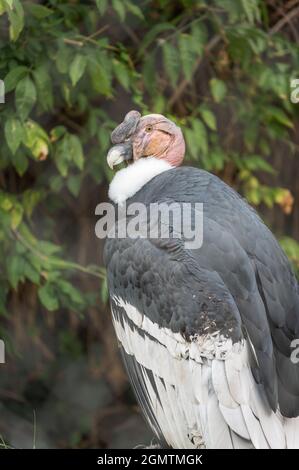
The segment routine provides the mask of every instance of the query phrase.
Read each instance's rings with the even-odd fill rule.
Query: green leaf
[[[20,205],[22,204],[15,204],[10,214],[11,218],[11,228],[15,230],[18,227],[22,220],[23,216],[23,207]]]
[[[264,139],[260,139],[259,142],[259,147],[263,155],[267,156],[271,153],[271,149],[268,142]]]
[[[20,256],[14,255],[12,256],[7,258],[6,267],[8,280],[11,285],[14,289],[16,289],[19,282],[24,280],[24,261],[22,257]]]
[[[112,4],[113,8],[119,17],[122,22],[125,20],[126,13],[124,3],[123,5],[123,0],[112,0]]]
[[[47,134],[41,126],[36,122],[32,120],[28,120],[25,124],[24,129],[25,127],[25,131],[24,144],[29,148],[33,148],[36,141],[36,140],[41,139],[47,142],[48,138]]]
[[[108,7],[108,0],[96,0],[96,4],[99,11],[101,15],[105,15],[104,14],[106,11]]]
[[[73,108],[71,107],[73,106],[71,93],[72,89],[69,85],[68,83],[64,82],[62,84],[62,89],[63,97],[67,104],[69,108]]]
[[[227,88],[225,84],[222,80],[216,78],[212,78],[210,81],[210,87],[212,95],[216,103],[220,103],[224,98],[225,97],[227,92]]]
[[[202,118],[205,123],[210,129],[215,131],[217,129],[217,125],[215,116],[213,112],[209,109],[205,107],[203,107],[200,109],[200,113],[202,117]]]
[[[260,21],[261,19],[259,8],[257,0],[241,0],[242,6],[249,22],[250,23],[254,25],[255,21]]]
[[[69,71],[69,69],[73,56],[71,49],[66,46],[63,42],[60,42],[58,51],[55,57],[56,66],[59,72],[63,74],[67,74]]]
[[[117,79],[126,91],[128,91],[130,86],[130,77],[129,72],[127,66],[123,63],[115,59],[113,61],[113,67],[114,73]]]
[[[165,112],[167,103],[167,99],[163,95],[158,93],[153,98],[153,107],[158,114],[162,114]]]
[[[289,237],[284,236],[281,240],[280,238],[280,243],[289,258],[299,266],[299,243],[295,240]]]
[[[214,3],[222,9],[227,11],[228,16],[228,20],[225,20],[229,23],[233,23],[237,22],[237,20],[241,18],[241,13],[243,13],[241,6],[241,2],[239,1],[223,0],[214,0]]]
[[[163,51],[163,54],[165,71],[168,77],[173,88],[176,86],[179,74],[179,64],[178,55],[177,51],[174,46],[167,42],[164,42],[162,47]]]
[[[226,158],[226,156],[221,149],[216,149],[210,152],[209,155],[209,159],[211,163],[211,169],[215,169],[215,170],[219,171],[223,169]]]
[[[244,161],[246,168],[252,171],[264,171],[271,174],[275,173],[274,168],[262,157],[258,155],[252,155],[245,157],[245,161]]]
[[[294,128],[294,124],[293,122],[286,114],[282,109],[274,106],[268,106],[265,112],[266,115],[269,120],[273,120],[276,121],[286,127],[290,128]]]
[[[38,245],[39,251],[49,256],[60,253],[61,251],[61,247],[50,242],[46,241],[39,241]]]
[[[104,304],[106,304],[107,303],[109,298],[109,294],[107,282],[106,278],[102,280],[101,287],[101,299]]]
[[[107,150],[109,146],[110,142],[110,132],[108,132],[108,130],[103,127],[100,127],[97,134],[102,149]]]
[[[13,90],[21,79],[26,76],[29,70],[27,67],[23,66],[16,66],[10,70],[4,79],[6,93],[7,93]]]
[[[124,2],[126,3],[127,10],[132,14],[142,20],[144,20],[144,16],[140,7],[133,3],[129,1]]]
[[[20,1],[18,0],[14,0],[13,4],[13,8],[12,10],[8,9],[8,15],[10,23],[9,32],[11,41],[16,41],[18,38],[23,29],[24,25],[24,12],[23,7]]]
[[[34,121],[30,120],[25,123],[25,135],[23,139],[24,145],[30,149],[32,154],[36,159],[43,160],[47,157],[49,149],[48,148],[48,137],[45,131]]]
[[[9,8],[9,9],[13,9],[14,3],[15,0],[4,0],[4,4],[5,2]]]
[[[20,150],[19,150],[14,154],[12,154],[11,159],[12,163],[16,170],[19,175],[19,176],[23,176],[26,171],[28,167],[28,160],[25,154]]]
[[[75,86],[83,75],[87,64],[87,57],[81,54],[77,54],[71,64],[70,69],[70,76],[72,83],[73,86]]]
[[[79,175],[71,175],[67,180],[67,186],[69,190],[74,197],[76,197],[79,195],[81,184],[81,176]]]
[[[51,130],[50,134],[51,140],[52,142],[56,142],[58,140],[66,134],[66,128],[63,126],[57,126]]]
[[[38,102],[41,107],[44,111],[49,111],[53,109],[54,102],[53,97],[53,84],[51,78],[50,72],[47,64],[41,64],[34,70],[33,75],[37,90]]]
[[[24,273],[25,277],[35,284],[39,284],[40,279],[40,275],[36,268],[31,265],[27,260],[24,265]]]
[[[61,176],[59,175],[55,175],[50,178],[50,186],[52,192],[57,193],[62,189],[64,182]],[[56,163],[56,164],[58,168],[57,161]]]
[[[19,115],[22,120],[26,119],[34,106],[36,99],[36,89],[34,84],[32,80],[27,76],[20,81],[19,82],[16,88],[15,97],[16,107]]]
[[[0,208],[4,210],[5,211],[9,211],[13,206],[13,200],[12,196],[2,191],[0,191]]]
[[[59,282],[58,286],[61,291],[70,298],[72,302],[79,305],[84,303],[84,301],[82,295],[78,290],[77,288],[73,287],[73,285],[67,281],[65,280],[59,280]]]
[[[18,119],[14,118],[9,118],[5,123],[5,129],[4,127],[5,133],[6,141],[12,153],[15,154],[21,143],[24,136],[24,131],[23,127],[21,123]]]
[[[88,58],[88,68],[94,90],[108,97],[112,97],[111,78],[110,72],[109,70],[107,61],[104,55],[98,59],[92,56]]]
[[[59,141],[58,142],[55,149],[54,158],[58,170],[63,177],[66,177],[68,173],[69,162],[68,145],[68,135],[65,135],[64,138]],[[51,189],[55,192],[56,185],[52,187],[52,184],[56,184],[55,183],[53,179],[51,182]],[[63,183],[59,180],[60,184],[62,184]],[[59,192],[59,187],[58,190]]]
[[[194,160],[198,160],[199,155],[198,154],[197,143],[197,139],[193,130],[189,128],[187,128],[185,129],[185,133],[187,144],[188,150],[190,153],[191,158]]]
[[[56,296],[56,292],[54,287],[51,283],[46,283],[46,284],[38,289],[38,296],[41,302],[47,310],[52,311],[57,310],[59,306],[59,302]]]
[[[54,13],[54,11],[46,7],[47,6],[39,5],[31,2],[27,4],[26,7],[29,11],[30,14],[36,18],[41,20],[48,17]]]
[[[192,124],[197,145],[197,149],[202,151],[203,154],[206,155],[208,151],[208,143],[207,132],[205,127],[201,121],[197,119],[193,119]]]
[[[261,192],[259,188],[251,188],[245,191],[247,192],[245,193],[246,197],[251,204],[258,206],[261,202]]]
[[[25,212],[28,217],[31,217],[32,213],[34,209],[41,200],[43,196],[43,191],[40,190],[28,189],[23,193],[22,197],[22,201]]]
[[[197,21],[193,23],[191,27],[192,45],[193,50],[197,55],[202,56],[204,51],[204,47],[208,39],[208,35],[206,27],[202,22]]]
[[[75,135],[71,135],[69,136],[68,149],[70,158],[80,170],[82,170],[84,165],[84,161],[83,150],[81,142],[79,138]]]
[[[194,68],[195,58],[192,48],[192,39],[189,35],[185,34],[181,34],[179,38],[179,43],[180,59],[181,61],[184,74],[187,80],[190,81],[192,77]]]
[[[5,1],[6,0],[0,0],[0,16],[6,12],[7,10],[7,5]]]
[[[57,144],[56,149],[54,156],[57,168],[62,176],[65,177],[67,176],[69,167],[72,162],[82,171],[84,164],[84,159],[82,145],[80,139],[76,135],[70,134],[66,134]]]

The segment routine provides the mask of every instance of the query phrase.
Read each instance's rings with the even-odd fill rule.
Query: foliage
[[[293,239],[289,237],[283,237],[280,241],[281,244],[285,252],[292,262],[294,266],[295,271],[298,277],[299,273],[299,243],[297,242]]]
[[[88,2],[56,0],[40,1],[0,0],[1,41],[0,76],[5,81],[6,103],[0,106],[1,133],[0,254],[2,261],[0,283],[0,312],[7,315],[7,299],[26,282],[36,285],[39,300],[46,310],[51,311],[63,307],[82,312],[96,300],[93,295],[81,292],[72,283],[73,271],[82,271],[103,279],[103,271],[97,266],[82,266],[74,261],[66,261],[69,254],[61,239],[54,235],[61,205],[79,203],[88,182],[93,181],[94,187],[113,176],[105,163],[105,154],[109,145],[109,134],[115,123],[108,110],[117,106],[124,96],[130,98],[134,106],[145,112],[153,111],[167,114],[184,128],[188,150],[188,157],[192,164],[220,174],[239,189],[255,206],[264,203],[270,207],[277,203],[282,206],[289,193],[285,188],[267,186],[260,181],[261,173],[273,173],[271,150],[279,141],[287,146],[290,155],[296,151],[292,138],[296,108],[289,100],[289,84],[293,71],[299,69],[298,45],[279,33],[273,34],[270,8],[265,0],[236,1],[146,0],[138,2],[131,0],[97,0]]]

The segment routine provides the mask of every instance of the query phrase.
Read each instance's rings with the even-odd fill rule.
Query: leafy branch
[[[19,231],[15,230],[11,230],[11,232],[16,239],[20,241],[22,245],[41,260],[47,263],[53,268],[63,269],[68,270],[76,271],[91,275],[100,279],[104,280],[106,277],[104,268],[102,268],[95,266],[81,266],[80,264],[70,261],[66,261],[59,258],[53,256],[49,256],[41,252],[24,238]]]

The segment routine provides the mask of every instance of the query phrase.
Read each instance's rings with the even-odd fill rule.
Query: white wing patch
[[[161,327],[142,314],[133,306],[114,296],[112,304],[113,321],[118,339],[127,354],[134,357],[142,371],[142,388],[147,397],[162,434],[170,447],[190,449],[205,447],[210,448],[299,448],[299,418],[289,419],[283,418],[278,411],[273,413],[252,375],[249,360],[249,345],[244,341],[233,344],[231,340],[218,335],[210,335],[192,338],[192,342],[187,342],[182,335]],[[121,307],[126,313],[120,321],[117,307]],[[151,371],[154,383],[149,378],[147,371]],[[113,311],[113,301],[117,305]],[[154,432],[158,434],[156,429],[152,426]]]

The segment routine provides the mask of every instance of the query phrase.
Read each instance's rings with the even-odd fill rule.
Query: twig
[[[169,101],[169,107],[171,108],[178,100],[184,92],[186,88],[189,84],[192,79],[191,77],[191,80],[189,80],[185,78],[179,85],[176,89]],[[220,41],[221,40],[221,36],[220,35],[216,35],[210,40],[205,49],[206,53],[211,51]],[[194,71],[192,75],[193,76],[202,61],[202,56],[199,56],[195,62]]]
[[[298,0],[290,0],[286,2],[283,3],[283,5],[279,6],[276,4],[276,0],[267,0],[269,1],[269,5],[276,9],[273,13],[273,18],[279,18],[284,15],[287,11],[291,10],[297,3],[298,5]]]
[[[110,26],[109,24],[106,24],[94,33],[84,38],[85,39],[92,39],[97,36],[101,34],[107,30]]]
[[[270,29],[269,34],[272,35],[278,32],[288,23],[299,14],[299,6],[295,8],[288,13],[282,18]]]
[[[73,45],[79,47],[83,47],[85,42],[91,42],[97,45],[97,42],[93,39],[96,37],[101,34],[105,31],[111,26],[107,24],[102,27],[98,30],[92,34],[88,36],[79,35],[79,36],[81,40],[79,40],[68,38],[63,38],[63,42],[66,44]]]
[[[81,39],[82,37],[83,44],[83,46],[85,42],[89,42],[97,46],[98,46],[98,44],[96,40],[94,38],[102,33],[110,27],[110,25],[106,25],[104,26],[94,33],[88,36],[80,36]]]
[[[134,44],[138,46],[140,43],[140,41],[138,37],[134,31],[128,26],[124,23],[121,23],[121,26],[123,29],[128,35],[132,40]]]
[[[63,41],[65,44],[74,45],[78,47],[83,47],[84,45],[85,44],[81,41],[73,40],[75,39],[64,38]]]
[[[296,42],[299,42],[299,36],[291,20],[289,20],[288,23],[291,30],[293,34],[294,38]],[[286,3],[284,6],[287,9],[285,10],[289,10],[293,7],[299,3],[299,0],[291,0],[291,1]],[[274,16],[282,17],[284,18],[287,13],[282,7],[278,7],[277,10],[277,14]]]

